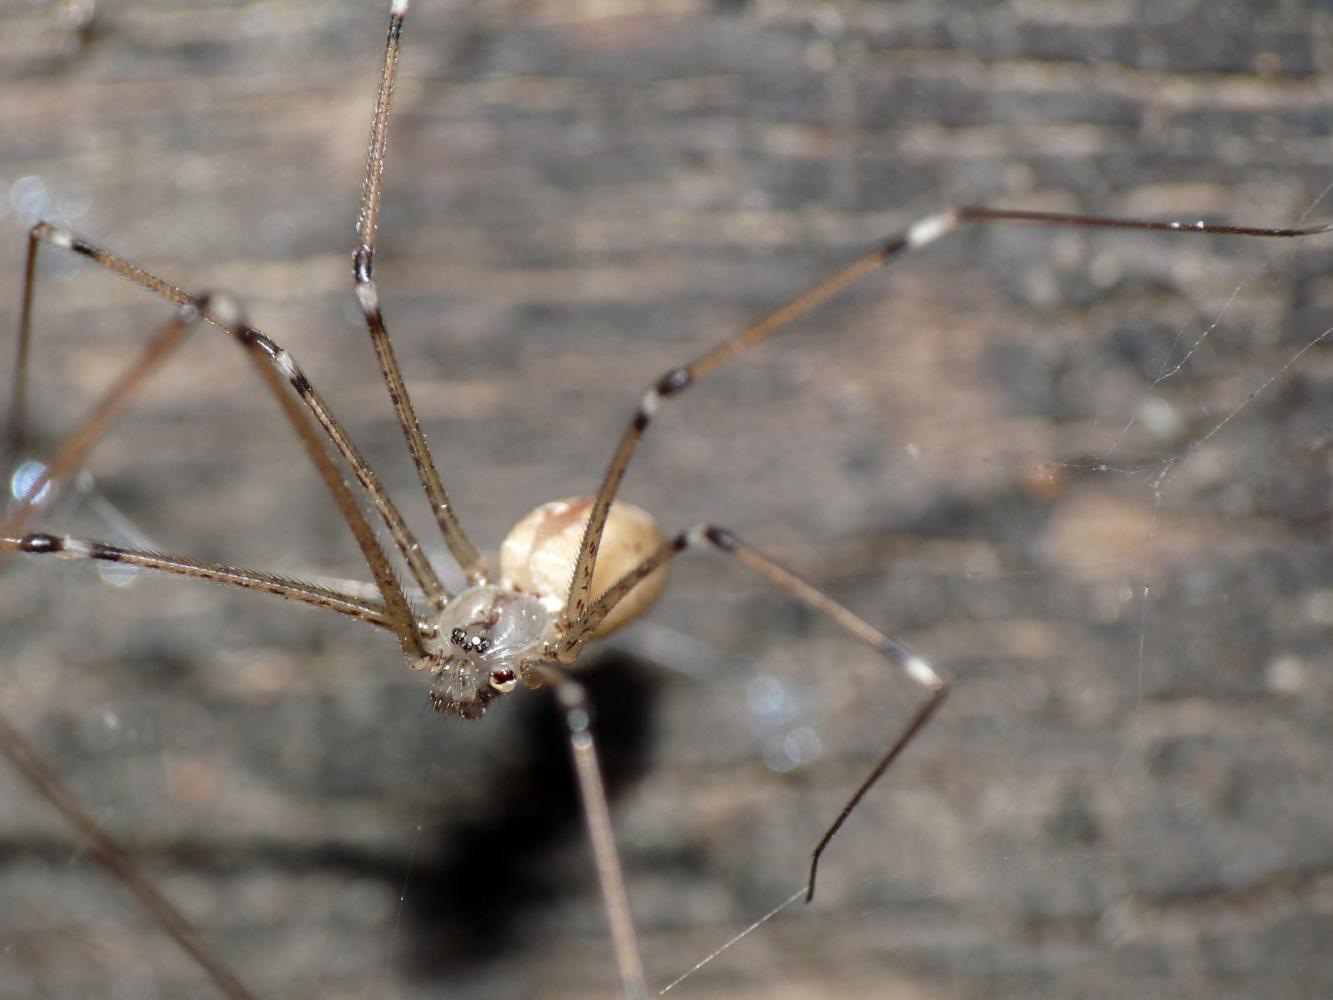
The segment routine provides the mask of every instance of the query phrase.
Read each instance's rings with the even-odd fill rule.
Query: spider
[[[471,666],[460,673],[453,673],[452,677],[445,676],[443,680],[453,683],[443,683],[436,688],[436,704],[462,715],[479,712],[487,700],[497,696],[508,686],[524,679],[521,669],[515,669],[516,676],[510,677],[503,674],[504,669],[513,669],[502,666],[494,670],[484,684],[479,683],[482,677],[473,675]],[[469,632],[465,627],[460,638],[455,644],[455,627],[445,627],[444,620],[435,626],[436,635],[432,638],[440,641],[439,648],[431,654],[423,658],[430,661],[432,656],[440,657],[450,647],[459,649],[467,663],[473,663],[477,656],[484,656],[490,649],[480,649],[480,644],[490,641],[478,632]],[[681,369],[671,369],[654,388],[650,388],[634,424],[630,424],[633,429],[646,420],[654,407],[665,407],[665,398],[678,394],[678,389],[682,388],[682,376],[676,374]],[[938,214],[925,217],[914,226],[910,225],[903,230],[905,234],[918,243],[925,243],[927,237],[936,235],[948,226],[953,217]],[[710,532],[705,528],[690,535],[675,536],[672,541],[673,545],[686,545],[693,543],[711,545],[715,547],[730,548],[729,536],[721,532]],[[371,291],[373,285],[363,280],[360,286],[363,290],[360,294],[361,302],[372,316],[372,326],[377,302],[377,295]],[[215,301],[210,300],[205,304],[205,311],[211,308],[217,319],[228,321],[228,313],[220,312]],[[918,666],[913,668],[918,680],[925,679],[926,687],[933,688],[932,682],[924,667]],[[381,615],[381,620],[375,624],[387,625],[388,610],[377,608],[371,608],[371,615]],[[901,652],[896,657],[898,664],[907,667],[914,662]],[[461,560],[465,564],[471,563],[472,557],[466,547],[461,552]],[[571,705],[571,716],[579,716],[579,707],[576,696]],[[368,240],[363,240],[363,245],[373,245],[373,216],[369,228],[371,235]],[[29,548],[35,547],[40,548],[44,541],[28,541]],[[625,948],[624,943],[620,950],[623,960],[632,949]],[[368,271],[369,260],[363,258],[361,265],[363,272]],[[399,629],[399,641],[410,640],[404,634],[404,629]],[[642,546],[626,542],[624,547],[632,550]],[[933,709],[934,701],[926,701],[927,708],[921,711],[925,712]],[[296,378],[290,371],[282,371],[289,381]],[[471,615],[465,624],[474,625],[476,615]],[[617,921],[623,931],[622,936],[628,921],[621,920]],[[561,675],[554,671],[546,680],[552,680]],[[375,182],[367,187],[374,189],[377,196],[377,174]],[[544,609],[549,614],[552,610],[559,616],[560,608]],[[451,532],[456,541],[459,536],[451,527],[447,533]],[[750,552],[749,549],[732,548],[738,552]],[[411,653],[419,660],[423,659],[415,650]],[[567,693],[573,691],[577,692],[577,688],[565,687]],[[318,598],[325,595],[313,595],[309,592],[305,596]],[[429,665],[428,669],[435,669],[439,663]],[[632,974],[627,977],[632,984],[635,979]],[[772,570],[772,565],[765,563],[760,564]],[[537,680],[541,675],[527,677],[532,680]],[[445,637],[448,637],[449,647],[444,646]],[[377,157],[372,157],[372,165],[377,164]],[[364,600],[359,612],[365,612]],[[550,598],[552,593],[544,593],[544,597]],[[381,583],[388,587],[387,581],[381,579]],[[371,204],[371,214],[375,209],[375,204]],[[354,613],[358,608],[347,608]],[[571,640],[571,645],[577,644],[577,640]],[[761,559],[756,555],[752,558],[757,561]],[[280,368],[283,362],[278,356]],[[807,591],[804,596],[812,597]],[[525,589],[533,589],[525,584]],[[424,587],[425,591],[429,592],[429,587]],[[1053,216],[1049,221],[1056,221]],[[1067,216],[1063,221],[1070,221]],[[568,539],[568,532],[563,536]],[[235,319],[234,312],[231,319]],[[488,592],[491,597],[496,596]],[[651,533],[647,536],[652,539]],[[520,543],[519,548],[524,547]],[[616,909],[614,904],[612,910]]]

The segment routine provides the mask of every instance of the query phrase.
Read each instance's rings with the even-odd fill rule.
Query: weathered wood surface
[[[793,906],[677,990],[680,997],[1326,996],[1333,992],[1333,829],[1329,434],[1333,425],[1328,240],[1295,245],[1009,229],[961,235],[899,266],[685,397],[655,425],[626,491],[673,527],[706,517],[730,526],[926,653],[957,681],[951,702],[834,843],[814,906]],[[1289,224],[1331,183],[1330,15],[1314,6],[1208,2],[1169,5],[417,3],[408,26],[378,269],[388,317],[453,497],[483,548],[535,502],[588,491],[646,382],[917,215],[952,200]],[[108,587],[89,566],[10,561],[0,578],[0,702],[264,996],[610,996],[614,979],[593,880],[562,786],[563,749],[530,696],[469,727],[433,717],[388,638],[315,612],[165,579]],[[358,2],[140,3],[106,3],[87,46],[63,53],[42,5],[8,4],[0,21],[0,180],[6,193],[43,190],[80,231],[190,287],[238,291],[257,323],[296,353],[426,533],[421,503],[350,294],[349,259],[365,132],[387,4]],[[717,559],[682,564],[667,599],[622,648],[675,669],[623,664],[600,714],[625,778],[614,807],[652,980],[664,984],[801,885],[808,848],[918,695],[869,656]],[[279,570],[363,577],[352,545],[275,411],[231,345],[203,331],[95,458],[96,487],[162,548]],[[7,770],[0,772],[0,996],[205,995],[197,976]],[[38,428],[49,445],[166,311],[135,289],[50,257],[39,298]],[[0,212],[0,304],[12,324],[24,242],[21,205]],[[823,753],[785,776],[765,765],[791,734]],[[88,502],[48,517],[50,526],[108,533]],[[762,714],[746,696],[778,685],[791,714]]]

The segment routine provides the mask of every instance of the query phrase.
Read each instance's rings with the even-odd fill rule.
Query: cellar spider
[[[886,606],[885,614],[883,620],[891,622],[895,620],[896,614],[895,610],[890,606]],[[392,299],[388,299],[388,303],[386,307],[391,311],[393,310],[394,304]],[[406,325],[405,323],[399,322],[395,324],[395,329],[400,329]],[[302,356],[308,360],[310,359],[310,355],[308,351],[303,351]],[[330,392],[330,398],[336,398],[336,393]],[[947,658],[944,662],[948,662]],[[880,620],[878,619],[871,619],[874,620]],[[718,575],[721,575],[720,571]],[[816,323],[818,322],[816,319]],[[452,479],[452,475],[450,478]],[[719,474],[720,476],[720,469]],[[14,568],[10,567],[12,569]]]

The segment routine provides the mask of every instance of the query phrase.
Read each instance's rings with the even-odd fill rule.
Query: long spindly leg
[[[234,1000],[244,1000],[253,996],[244,984],[202,944],[190,923],[139,870],[106,830],[91,816],[45,764],[24,737],[0,715],[0,750],[27,782],[83,836],[94,858],[127,888],[177,944],[205,971],[219,989]],[[80,467],[91,449],[139,389],[179,343],[186,330],[199,317],[193,307],[186,306],[178,317],[164,327],[114,384],[74,434],[70,435],[0,528],[0,555],[7,551],[78,553],[91,558],[110,558],[111,546],[43,536],[11,537],[6,532],[18,529],[34,511],[36,498],[56,491],[69,474]],[[23,415],[21,372],[27,353],[21,341],[20,372],[10,418]],[[21,429],[9,439],[15,455],[20,454],[24,443]],[[25,311],[30,298],[25,295]]]
[[[94,858],[132,893],[141,905],[182,949],[200,966],[224,995],[234,1000],[254,1000],[254,995],[234,973],[203,945],[191,924],[132,862],[115,840],[79,802],[78,798],[63,784],[35,750],[4,716],[0,714],[0,750],[38,793],[63,816],[68,823],[82,834]]]
[[[593,851],[600,889],[607,914],[618,970],[626,1000],[646,1000],[647,990],[642,963],[618,851],[615,844],[609,809],[593,736],[592,711],[584,686],[554,663],[542,663],[533,667],[552,685],[566,721],[587,831]]]
[[[490,572],[476,547],[465,534],[442,483],[413,406],[383,318],[377,287],[372,276],[382,189],[383,172],[403,23],[409,0],[394,0],[382,68],[371,123],[358,224],[358,240],[353,256],[353,270],[357,295],[391,400],[433,512],[447,545],[471,584],[488,582]]]
[[[67,438],[40,477],[30,485],[0,528],[0,558],[12,551],[69,558],[99,559],[197,577],[269,593],[323,607],[397,632],[405,650],[421,648],[416,622],[369,527],[300,408],[270,365],[262,336],[244,329],[239,310],[230,304],[206,297],[183,305],[179,313],[124,370],[73,434]],[[311,456],[328,482],[330,472],[337,481],[334,492],[359,539],[374,544],[392,590],[379,581],[385,604],[283,577],[94,542],[44,534],[14,535],[31,515],[39,497],[54,492],[69,475],[81,467],[93,447],[182,338],[185,332],[211,308],[256,360],[266,381],[282,402],[304,444],[319,453]],[[198,964],[225,995],[236,1000],[249,1000],[254,994],[203,945],[185,917],[156,889],[114,840],[50,771],[23,736],[0,716],[0,751],[31,786],[80,832],[97,861],[126,886],[151,916]],[[414,647],[404,636],[410,629]],[[396,593],[398,608],[390,608]]]
[[[68,478],[84,465],[91,450],[179,344],[187,330],[202,317],[195,305],[187,305],[149,342],[137,358],[131,361],[74,432],[67,436],[40,475],[28,487],[8,515],[0,523],[0,563],[7,552],[53,555],[64,559],[95,559],[175,573],[265,592],[326,608],[386,628],[394,627],[384,603],[366,599],[321,586],[268,573],[208,563],[177,556],[120,547],[108,543],[38,533],[19,535],[43,498],[57,493]]]
[[[295,366],[288,360],[285,366],[276,345],[244,325],[239,309],[223,297],[204,296],[195,301],[186,297],[178,313],[124,370],[72,435],[68,436],[39,478],[28,486],[7,519],[0,523],[0,557],[12,551],[72,558],[100,559],[187,575],[271,593],[323,607],[397,632],[405,651],[422,649],[415,619],[385,557],[337,469],[277,372]],[[188,329],[202,317],[223,325],[257,362],[263,378],[278,398],[329,486],[374,570],[370,543],[384,571],[376,574],[384,604],[274,575],[47,534],[16,535],[43,496],[54,493],[66,478],[82,466],[91,450],[180,341]],[[143,907],[229,998],[244,1000],[254,997],[247,987],[201,943],[187,920],[149,881],[111,837],[41,761],[40,756],[10,723],[0,716],[0,751],[37,791],[81,833],[95,858],[136,897]],[[14,416],[22,417],[32,287],[30,279],[25,286],[20,356],[21,370],[17,373]],[[39,235],[30,236],[29,277]],[[16,439],[20,450],[24,440],[21,431]]]
[[[381,518],[429,603],[440,608],[450,597],[378,477],[293,357],[264,334],[248,326],[230,329],[227,317],[218,313],[212,301],[196,297],[156,275],[61,228],[42,221],[30,229],[20,318],[19,345],[11,401],[9,447],[17,458],[25,443],[27,376],[32,335],[32,312],[35,293],[35,260],[42,244],[48,244],[83,256],[159,296],[182,307],[197,308],[201,319],[243,341],[253,340],[268,362],[293,388],[356,477]]]
[[[29,231],[20,316],[19,335],[17,343],[5,444],[6,452],[0,466],[15,464],[20,460],[27,445],[27,402],[29,359],[31,351],[31,315],[35,282],[36,257],[39,238],[34,231]]]
[[[924,217],[755,323],[684,366],[670,370],[647,390],[616,447],[593,504],[575,566],[564,614],[565,623],[577,622],[588,611],[596,560],[609,510],[643,434],[663,401],[674,397],[740,353],[790,325],[795,320],[843,292],[900,255],[922,247],[967,224],[1036,224],[1061,227],[1104,228],[1182,233],[1286,238],[1316,235],[1333,231],[1333,223],[1297,228],[1273,228],[1109,218],[1071,214],[961,206]]]
[[[930,719],[948,694],[948,681],[921,658],[894,639],[885,635],[824,593],[738,539],[733,533],[713,525],[703,523],[670,539],[607,590],[580,619],[572,624],[554,651],[557,660],[571,663],[597,626],[634,587],[685,549],[708,546],[735,558],[768,581],[825,616],[854,637],[877,651],[927,692],[927,696],[841,810],[812,852],[805,900],[813,899],[819,861],[826,847],[861,800]]]
[[[284,380],[296,386],[307,381],[288,354],[265,336],[247,325],[233,306],[216,312],[224,327],[245,347],[261,376],[279,403],[334,500],[357,542],[379,588],[401,647],[410,664],[419,665],[426,663],[427,656],[416,619],[385,553],[342,476],[341,471],[326,450],[299,403],[286,388]]]
[[[409,662],[420,663],[427,657],[415,615],[397,580],[394,570],[336,465],[306,417],[306,413],[284,383],[289,383],[308,405],[313,388],[292,357],[270,339],[247,324],[237,303],[226,295],[191,296],[138,267],[48,224],[40,223],[31,230],[29,250],[30,259],[42,241],[77,252],[181,305],[182,312],[175,322],[186,326],[199,317],[230,334],[254,361],[261,378],[277,400],[346,521],[381,592],[390,623]],[[75,452],[83,456],[143,379],[135,376],[132,369],[117,383],[72,438],[75,443],[60,450],[58,462],[69,463],[62,455]],[[25,509],[43,491],[28,489],[14,522],[26,516]],[[5,525],[4,535],[17,535],[18,528]],[[25,285],[25,300],[31,300],[32,285]],[[25,321],[30,318],[30,306],[23,309]],[[27,329],[21,331],[21,341],[28,337]]]
[[[0,553],[15,552],[33,555],[45,555],[68,560],[99,560],[195,578],[270,594],[319,607],[388,629],[396,629],[386,604],[304,581],[265,572],[200,561],[185,557],[118,546],[106,542],[38,532],[19,536],[0,531]]]
[[[42,502],[62,489],[68,477],[82,468],[92,447],[102,438],[132,399],[180,344],[186,331],[200,318],[197,310],[191,305],[182,307],[176,317],[161,328],[136,359],[128,365],[76,430],[64,439],[56,453],[25,491],[0,525],[0,534],[13,534],[19,531]],[[23,367],[27,354],[25,349],[20,354],[20,373],[15,388],[13,417],[18,424],[22,421]],[[13,459],[19,459],[24,441],[21,431],[15,441]]]

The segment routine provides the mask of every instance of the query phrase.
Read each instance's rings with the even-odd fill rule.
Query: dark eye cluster
[[[451,633],[450,640],[452,644],[460,647],[463,651],[478,654],[484,654],[490,647],[490,641],[478,635],[468,636],[464,628],[454,628]]]

